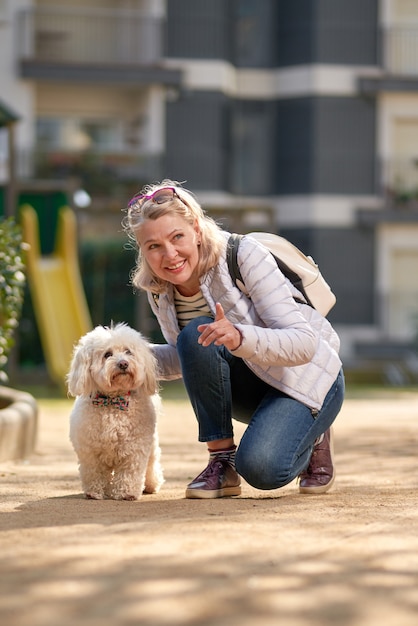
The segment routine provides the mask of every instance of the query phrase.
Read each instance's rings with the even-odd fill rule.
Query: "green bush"
[[[25,283],[24,264],[21,256],[24,249],[20,227],[16,224],[12,218],[0,219],[0,383],[6,383],[8,379],[5,369],[7,365],[9,353],[14,343],[13,335],[17,327],[22,307]]]

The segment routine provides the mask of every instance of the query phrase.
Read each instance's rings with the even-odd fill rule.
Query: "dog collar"
[[[109,406],[115,406],[120,410],[124,411],[128,410],[129,406],[129,399],[131,394],[129,391],[126,395],[110,396],[97,392],[95,395],[91,394],[92,404],[96,406],[102,407]]]

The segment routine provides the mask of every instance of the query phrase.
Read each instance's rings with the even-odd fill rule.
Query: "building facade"
[[[408,360],[414,352],[418,326],[418,8],[416,0],[157,0],[68,0],[54,5],[44,0],[1,0],[0,5],[0,70],[1,100],[20,114],[17,136],[19,180],[80,178],[94,205],[117,204],[147,182],[169,178],[182,181],[226,227],[247,231],[273,228],[314,257],[337,294],[337,305],[329,316],[341,335],[345,360],[388,354],[403,355]],[[0,142],[0,177],[7,171],[7,153],[4,140]]]

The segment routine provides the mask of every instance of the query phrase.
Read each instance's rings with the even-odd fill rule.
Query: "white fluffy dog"
[[[156,362],[148,343],[141,334],[121,322],[114,327],[99,326],[82,337],[76,346],[67,378],[69,395],[77,396],[70,418],[70,438],[78,458],[82,486],[86,497],[92,499],[137,500],[143,492],[157,493],[164,481],[161,465],[157,429],[157,413],[159,402],[157,391]]]

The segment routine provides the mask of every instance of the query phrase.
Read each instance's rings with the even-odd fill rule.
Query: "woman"
[[[149,301],[167,344],[153,346],[163,381],[182,377],[198,422],[200,441],[208,443],[209,464],[186,488],[186,498],[214,498],[241,494],[240,476],[255,488],[270,490],[286,485],[299,476],[299,492],[304,493],[326,493],[334,481],[331,425],[340,411],[344,394],[344,379],[338,354],[339,339],[329,322],[310,306],[300,302],[301,295],[284,276],[266,248],[249,236],[241,241],[238,253],[239,267],[250,297],[245,296],[233,283],[225,260],[229,233],[222,230],[204,212],[192,194],[175,182],[166,179],[161,184],[147,187],[129,202],[125,224],[128,235],[138,247],[137,265],[132,276],[133,285],[148,292]],[[234,441],[233,418],[248,424],[237,448]]]

